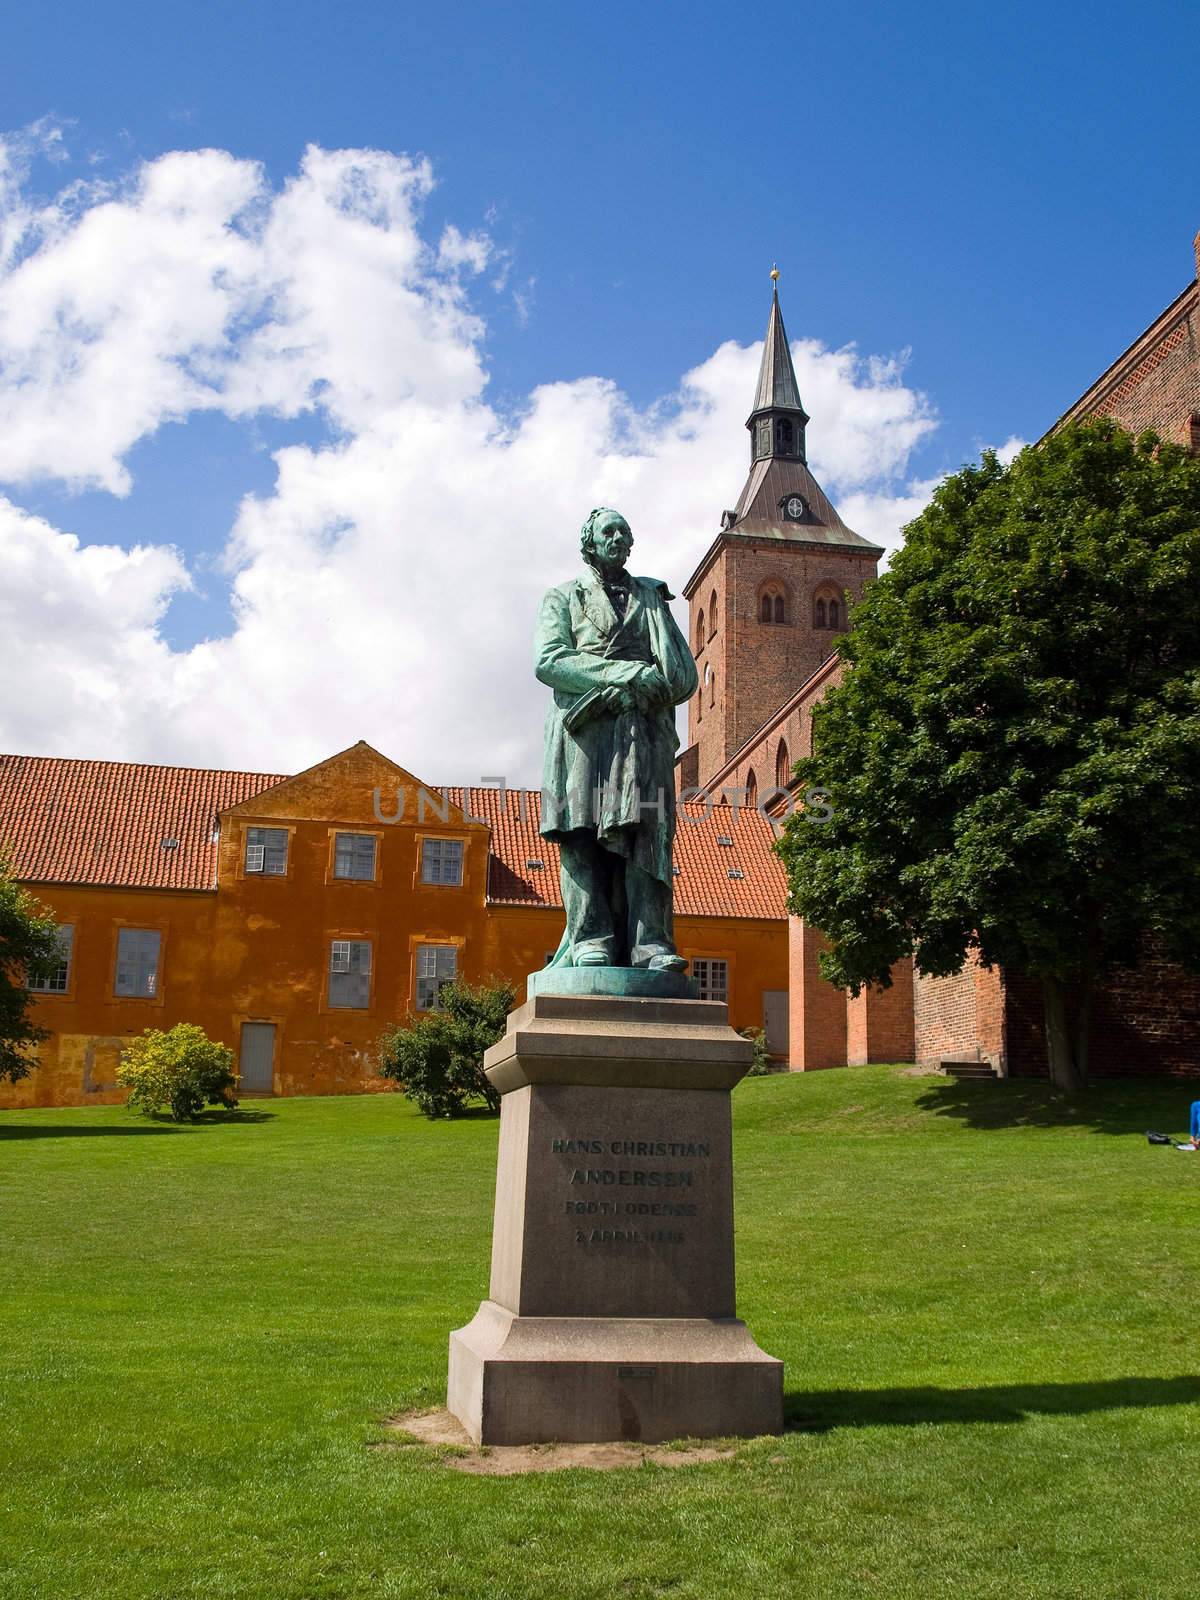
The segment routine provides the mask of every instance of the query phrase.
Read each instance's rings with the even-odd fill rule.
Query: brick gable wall
[[[1062,417],[1056,426],[1091,415],[1108,415],[1136,434],[1150,427],[1169,440],[1200,450],[1200,232],[1195,238],[1197,281],[1192,283]]]

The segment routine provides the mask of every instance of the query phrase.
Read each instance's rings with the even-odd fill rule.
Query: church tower
[[[683,759],[684,782],[705,783],[791,697],[831,653],[846,624],[846,601],[860,596],[883,551],[852,531],[842,520],[808,469],[806,435],[809,419],[801,399],[775,287],[753,407],[746,424],[751,440],[751,468],[736,507],[722,515],[720,531],[683,590],[689,604],[690,640],[699,668],[700,689],[688,706],[688,748]]]

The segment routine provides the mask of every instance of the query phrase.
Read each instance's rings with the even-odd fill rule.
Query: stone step
[[[958,1080],[978,1080],[993,1079],[998,1076],[994,1068],[987,1062],[970,1061],[966,1062],[944,1060],[939,1063],[942,1072]]]

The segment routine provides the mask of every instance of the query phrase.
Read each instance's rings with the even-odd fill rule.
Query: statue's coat
[[[674,757],[678,744],[673,708],[622,711],[597,716],[572,733],[564,725],[568,713],[584,695],[598,688],[633,684],[643,665],[642,659],[623,659],[623,652],[649,646],[649,657],[669,685],[673,706],[690,698],[698,682],[694,658],[670,611],[667,585],[650,578],[632,576],[625,618],[617,616],[598,574],[589,568],[578,577],[548,591],[541,604],[535,646],[535,676],[555,691],[545,726],[541,835],[553,840],[576,828],[595,831],[603,847],[628,858],[663,882],[671,884],[671,851],[675,825]]]

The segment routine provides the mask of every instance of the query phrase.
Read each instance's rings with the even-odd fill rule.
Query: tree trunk
[[[1091,1005],[1093,993],[1093,983],[1090,977],[1084,981],[1076,1018],[1074,1042],[1074,1056],[1076,1069],[1081,1086],[1087,1087],[1089,1078],[1089,1056]]]
[[[1059,979],[1044,975],[1042,982],[1044,1003],[1046,1043],[1050,1078],[1053,1085],[1066,1092],[1073,1092],[1082,1086],[1072,1033],[1069,1022],[1065,987]],[[1085,1010],[1082,1020],[1084,1029],[1087,1025],[1087,1014]]]

